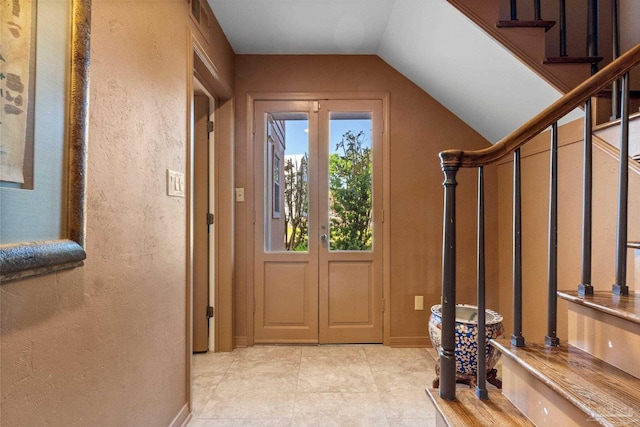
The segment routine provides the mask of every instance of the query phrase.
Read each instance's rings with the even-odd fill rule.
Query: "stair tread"
[[[607,291],[597,291],[592,295],[581,297],[577,291],[558,291],[558,296],[568,301],[586,306],[591,308],[623,319],[635,323],[640,324],[640,294],[632,292],[627,296],[619,296]]]
[[[431,400],[442,417],[449,426],[493,426],[498,425],[521,426],[523,427],[535,425],[529,420],[500,392],[490,392],[489,400],[481,400],[476,397],[473,389],[456,389],[456,400],[450,401],[440,398],[438,394],[438,389],[427,388],[426,391]]]
[[[499,21],[496,25],[496,27],[501,28],[544,28],[546,32],[555,25],[556,21],[544,20],[508,20],[504,21]]]
[[[603,57],[596,56],[592,57],[586,56],[582,57],[568,56],[560,56],[556,57],[548,57],[542,62],[545,64],[568,64],[585,63],[589,64],[595,62],[599,62],[603,60]]]
[[[640,426],[640,381],[631,375],[571,345],[564,344],[559,347],[548,347],[540,343],[527,343],[525,347],[513,347],[508,339],[490,341],[504,356],[512,359],[536,378],[590,417],[590,419],[604,425]]]

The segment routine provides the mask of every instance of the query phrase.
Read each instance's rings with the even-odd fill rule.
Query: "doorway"
[[[338,100],[298,101],[255,101],[255,204],[256,208],[254,269],[255,275],[254,339],[256,343],[381,343],[383,339],[382,204],[382,100]]]
[[[216,105],[216,100],[207,90],[200,81],[194,78],[193,108],[193,233],[193,300],[192,304],[193,326],[193,352],[197,353],[210,351],[215,351],[214,297],[215,281],[215,231],[214,222],[215,202],[215,182],[214,113]]]

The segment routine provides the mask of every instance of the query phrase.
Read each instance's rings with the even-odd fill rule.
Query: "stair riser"
[[[539,426],[587,426],[594,427],[594,420],[571,404],[558,394],[546,386],[510,358],[503,357],[502,368],[503,394],[510,401],[526,416],[535,424]]]
[[[637,363],[640,358],[640,325],[578,304],[569,303],[568,318],[568,343],[573,345],[610,364],[640,379],[640,364]]]
[[[630,120],[629,127],[629,153],[631,157],[636,154],[640,154],[640,116],[636,116]],[[596,135],[600,137],[610,144],[618,149],[620,148],[620,132],[621,130],[619,125],[612,125],[597,131],[596,130]]]

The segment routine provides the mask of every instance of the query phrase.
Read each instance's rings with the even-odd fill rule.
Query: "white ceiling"
[[[432,96],[491,142],[497,142],[557,99],[561,95],[445,0],[208,0],[226,36],[237,54],[376,54]],[[570,118],[578,118],[576,111]]]

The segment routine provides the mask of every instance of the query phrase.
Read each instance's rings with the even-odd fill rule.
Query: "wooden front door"
[[[324,100],[320,101],[257,101],[255,105],[256,247],[255,260],[255,343],[380,343],[383,337],[382,312],[382,102],[378,100]]]

